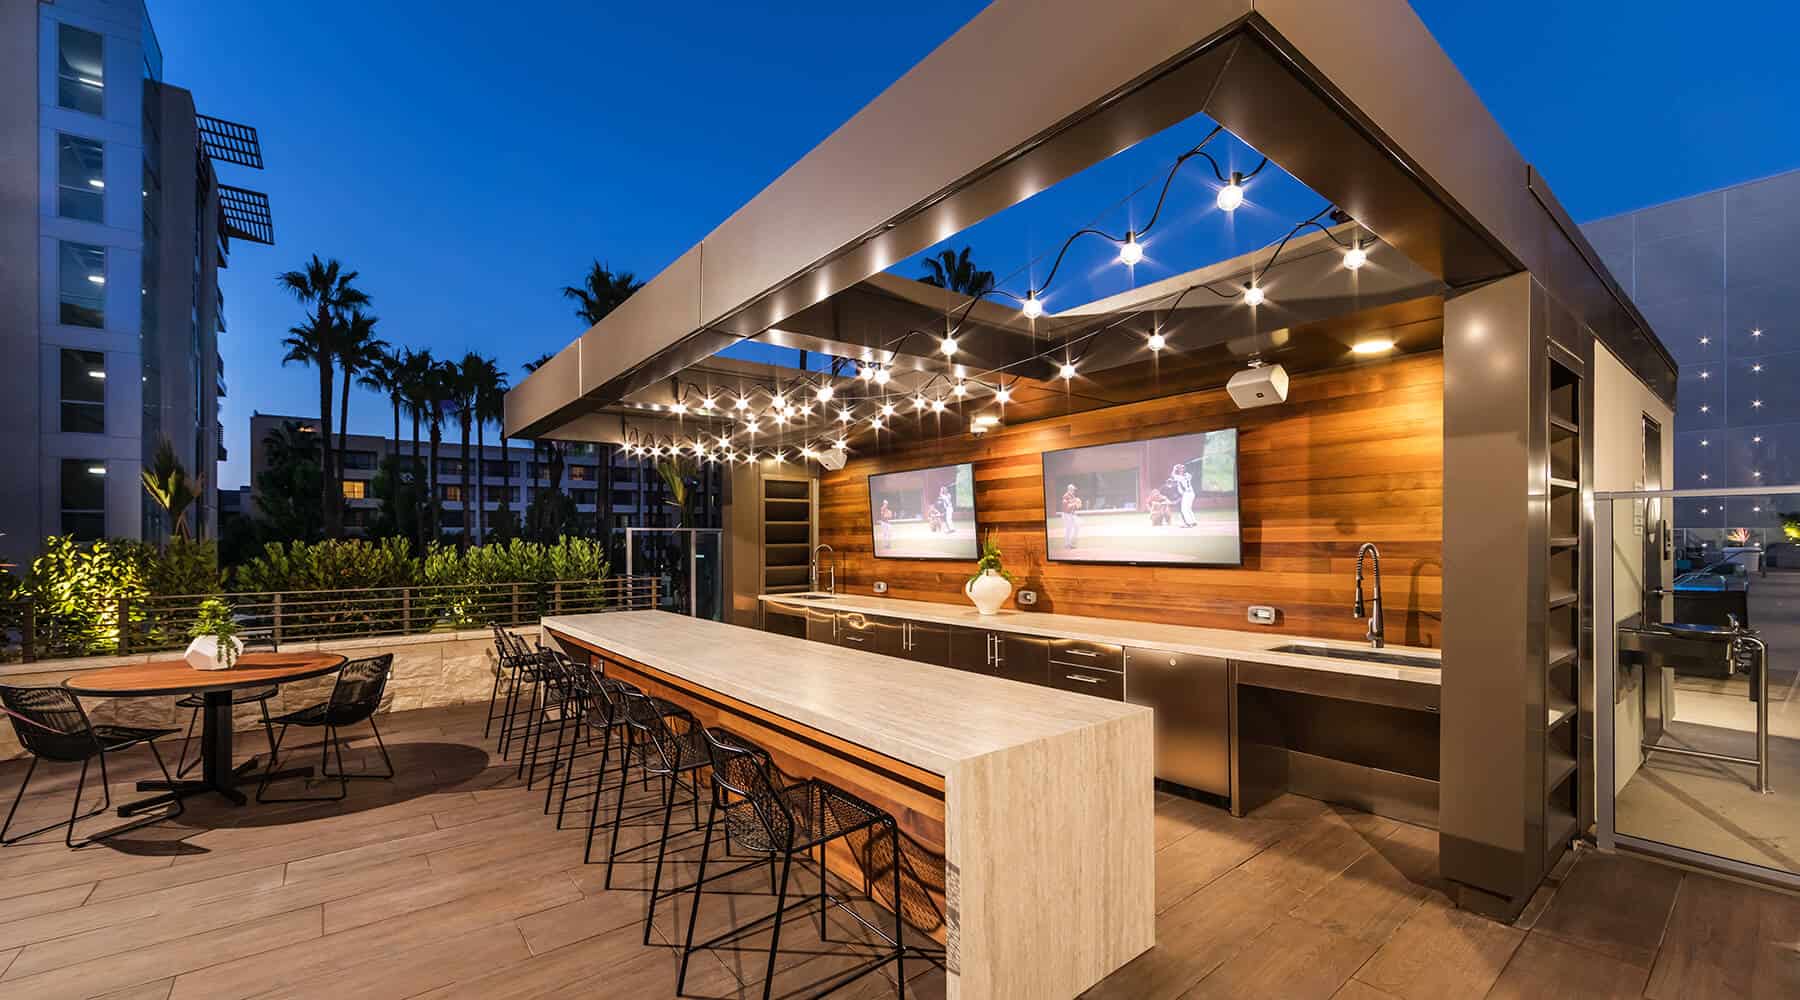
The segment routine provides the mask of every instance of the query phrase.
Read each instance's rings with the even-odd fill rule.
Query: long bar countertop
[[[1368,652],[1366,644],[1265,632],[1255,632],[1005,609],[993,615],[981,615],[973,606],[844,594],[824,598],[786,594],[761,594],[762,601],[797,608],[833,609],[924,622],[1157,649],[1181,653],[1440,686],[1440,669],[1274,651],[1275,646],[1295,644]],[[1388,645],[1383,652],[1441,660],[1440,650]]]
[[[909,661],[872,652],[842,648],[738,626],[657,611],[630,611],[544,618],[542,626],[937,774],[949,775],[958,763],[1135,715],[1150,716],[1148,708]]]

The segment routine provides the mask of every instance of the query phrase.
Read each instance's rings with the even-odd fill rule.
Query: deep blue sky
[[[235,5],[227,17],[206,0],[150,0],[170,82],[193,89],[201,111],[258,127],[269,169],[220,168],[226,182],[267,191],[273,200],[277,246],[236,245],[224,282],[230,331],[221,338],[231,390],[222,414],[232,459],[220,473],[226,486],[246,480],[249,411],[307,413],[317,395],[311,370],[280,366],[278,340],[299,312],[270,279],[315,251],[359,267],[387,339],[455,356],[470,348],[496,355],[517,380],[521,361],[562,346],[582,329],[556,292],[597,258],[649,278],[976,13],[981,3],[915,0],[876,12],[840,3],[798,2],[782,5],[543,2],[505,10],[465,0]],[[1781,2],[1738,4],[1724,26],[1691,2],[1597,2],[1516,7],[1445,0],[1419,0],[1415,7],[1528,159],[1540,166],[1577,219],[1591,219],[1800,166],[1800,75],[1789,46],[1800,33],[1800,12]],[[1081,206],[1068,205],[977,250],[1002,274],[1026,262]],[[1164,135],[1095,184],[1120,194],[1151,177],[1188,135]],[[1258,244],[1306,203],[1300,191],[1233,240]],[[352,429],[380,432],[389,424],[385,403],[362,392],[352,400]]]

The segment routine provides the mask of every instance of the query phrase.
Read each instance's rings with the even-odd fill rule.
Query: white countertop
[[[814,607],[894,617],[941,624],[992,629],[1053,638],[1066,638],[1323,671],[1434,685],[1442,684],[1439,669],[1271,651],[1275,646],[1302,644],[1365,651],[1367,644],[1270,633],[1193,627],[1162,623],[1007,610],[985,617],[968,604],[949,604],[852,595],[818,598],[778,594],[761,596],[763,601],[803,608]],[[1439,650],[1389,645],[1383,651],[1440,660]]]
[[[1150,713],[1148,708],[710,621],[655,610],[546,617],[542,626],[937,774],[949,774],[955,763],[1139,713]]]

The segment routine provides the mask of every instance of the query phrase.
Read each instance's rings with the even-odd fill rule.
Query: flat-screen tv
[[[1241,564],[1236,429],[1222,430],[1047,452],[1042,457],[1047,555],[1053,561],[1204,566],[1235,566]]]
[[[869,497],[875,557],[884,558],[975,560],[979,556],[972,465],[964,463],[869,476]]]

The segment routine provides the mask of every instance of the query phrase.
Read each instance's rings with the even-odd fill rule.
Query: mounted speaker
[[[1289,376],[1280,364],[1252,368],[1238,373],[1230,378],[1227,385],[1229,395],[1239,408],[1246,409],[1283,403],[1288,398]]]
[[[847,455],[844,450],[835,448],[818,452],[818,461],[821,467],[827,471],[837,471],[843,468],[847,460]]]

